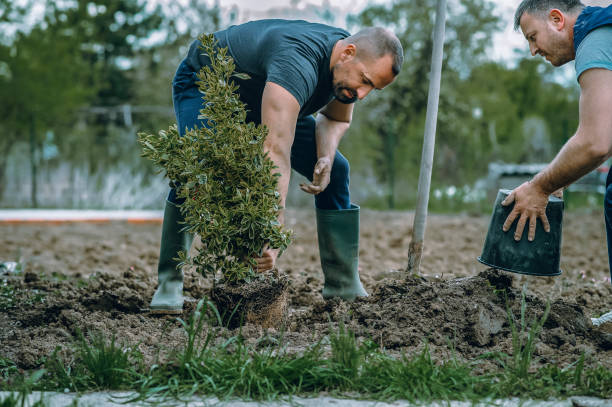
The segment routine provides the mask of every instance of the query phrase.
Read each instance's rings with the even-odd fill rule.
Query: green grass
[[[543,315],[530,321],[526,320],[526,301],[523,293],[518,321],[508,311],[508,320],[512,329],[513,347],[511,356],[501,353],[482,356],[498,362],[499,370],[486,374],[476,374],[481,359],[465,363],[453,357],[442,361],[433,361],[427,345],[417,354],[392,357],[371,340],[359,341],[353,332],[342,323],[329,335],[300,353],[288,352],[282,338],[274,340],[264,337],[258,344],[246,344],[241,334],[224,340],[219,334],[220,316],[210,302],[201,299],[188,321],[179,320],[185,331],[184,347],[167,356],[168,363],[145,366],[140,353],[128,344],[118,343],[115,337],[105,338],[99,335],[80,336],[74,345],[74,359],[61,358],[58,350],[46,360],[44,371],[35,380],[25,377],[11,382],[24,392],[32,390],[62,391],[113,390],[135,390],[133,400],[143,400],[155,397],[181,398],[196,394],[214,396],[222,400],[237,398],[261,400],[283,399],[298,395],[311,396],[324,392],[340,397],[386,400],[406,399],[412,401],[453,400],[476,401],[494,398],[518,397],[540,399],[581,395],[605,398],[612,396],[612,371],[602,366],[588,367],[585,354],[573,364],[564,368],[552,365],[535,370],[533,366],[534,347],[548,313],[548,307]],[[9,360],[0,362],[6,375],[19,375]]]

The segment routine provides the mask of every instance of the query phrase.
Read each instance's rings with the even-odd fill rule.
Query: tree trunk
[[[0,202],[3,202],[5,189],[7,184],[6,175],[6,170],[8,162],[8,158],[16,137],[9,137],[3,141],[0,150],[4,152],[3,154],[0,154]]]
[[[31,118],[30,129],[30,143],[31,177],[31,203],[33,208],[38,208],[37,191],[37,173],[38,169],[36,157],[36,136],[35,117],[33,114]]]
[[[397,139],[395,133],[392,131],[384,131],[383,139],[386,162],[387,195],[388,209],[395,209],[395,154],[397,146]]]

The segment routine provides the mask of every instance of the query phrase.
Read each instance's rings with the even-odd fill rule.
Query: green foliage
[[[254,258],[260,256],[266,245],[283,250],[287,247],[291,236],[283,230],[278,218],[280,208],[280,194],[276,191],[278,174],[272,161],[262,149],[267,132],[265,127],[245,122],[246,110],[237,93],[238,86],[231,80],[235,66],[226,49],[218,49],[214,43],[214,36],[200,36],[204,53],[210,57],[211,67],[203,67],[198,76],[198,85],[206,100],[201,115],[210,127],[192,129],[181,138],[176,125],[156,135],[139,133],[138,137],[143,147],[143,155],[165,170],[166,175],[178,189],[178,196],[186,201],[179,206],[185,217],[187,231],[199,234],[205,247],[189,260],[204,275],[213,275],[220,270],[228,281],[241,281],[253,275],[255,263]]]
[[[88,376],[89,382],[97,387],[102,388],[118,389],[120,386],[128,381],[130,368],[133,360],[140,358],[140,353],[136,350],[124,344],[117,344],[116,337],[113,333],[110,343],[102,334],[94,334],[89,342],[82,334],[79,343],[79,354],[85,372]]]
[[[540,319],[535,319],[530,322],[526,322],[526,287],[523,287],[521,297],[520,320],[518,324],[516,323],[513,315],[508,305],[507,307],[508,320],[511,328],[512,336],[513,354],[510,369],[517,379],[528,380],[528,374],[531,364],[535,343],[540,333],[549,314],[550,308],[550,303],[547,303],[544,313]]]
[[[0,279],[0,311],[6,311],[15,308],[20,305],[23,306],[30,306],[34,304],[44,302],[45,298],[45,294],[41,293],[36,290],[28,290],[14,287],[8,280]]]

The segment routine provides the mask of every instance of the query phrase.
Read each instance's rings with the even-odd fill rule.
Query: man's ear
[[[555,27],[557,31],[562,31],[565,26],[565,16],[561,10],[557,9],[552,9],[549,13],[548,18],[549,22]]]
[[[340,56],[340,60],[343,62],[346,62],[351,60],[355,57],[356,53],[356,48],[354,44],[347,44],[343,50]]]

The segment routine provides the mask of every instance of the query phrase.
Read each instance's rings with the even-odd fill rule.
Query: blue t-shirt
[[[580,43],[576,52],[575,62],[576,78],[578,79],[583,72],[589,69],[596,68],[602,68],[612,70],[612,25],[604,25],[589,32]]]
[[[239,87],[240,98],[248,107],[247,121],[261,122],[261,100],[265,83],[269,81],[280,85],[292,94],[300,105],[299,118],[314,113],[330,102],[333,98],[332,76],[330,69],[330,59],[333,48],[337,41],[350,35],[347,31],[326,25],[297,20],[270,19],[254,21],[232,27],[213,33],[221,48],[226,46],[236,65],[236,71],[248,74],[251,78],[247,80],[234,79]],[[191,45],[186,58],[187,64],[196,72],[209,62],[199,49],[200,43],[197,39]]]

